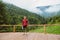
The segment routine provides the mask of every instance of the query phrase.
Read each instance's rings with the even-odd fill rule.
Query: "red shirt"
[[[27,19],[23,19],[22,22],[22,23],[23,26],[27,26],[28,24],[28,20]]]

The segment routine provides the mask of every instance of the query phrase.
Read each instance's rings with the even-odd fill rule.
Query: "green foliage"
[[[60,15],[55,15],[57,16],[55,16],[48,18],[47,19],[47,24],[59,24],[60,22]],[[60,11],[59,13],[60,14]],[[58,14],[58,13],[57,13],[57,14]]]
[[[2,26],[2,28],[0,25],[0,32],[13,32],[13,26],[8,26],[10,27],[6,26]]]
[[[43,18],[41,16],[35,13],[30,12],[26,10],[13,5],[14,4],[9,4],[5,3],[5,7],[4,7],[6,11],[4,13],[7,15],[5,17],[8,19],[4,20],[4,22],[5,20],[7,24],[21,24],[23,17],[23,16],[27,16],[28,19],[30,24],[41,24],[43,22],[41,21]]]
[[[1,0],[0,3],[0,24],[6,24],[6,18],[7,20],[6,16],[6,12],[5,5]]]

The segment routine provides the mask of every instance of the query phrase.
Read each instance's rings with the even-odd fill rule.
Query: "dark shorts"
[[[25,28],[28,26],[23,26]]]
[[[27,30],[27,26],[23,26],[23,29],[22,27],[23,32],[26,32]]]
[[[23,29],[26,29],[27,27],[28,26],[23,26]]]

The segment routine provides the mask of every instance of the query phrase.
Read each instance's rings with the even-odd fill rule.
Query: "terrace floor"
[[[60,35],[53,34],[49,34],[39,33],[32,33],[30,32],[29,34],[29,32],[24,35],[24,33],[22,32],[10,32],[8,33],[0,33],[0,40],[60,40]]]

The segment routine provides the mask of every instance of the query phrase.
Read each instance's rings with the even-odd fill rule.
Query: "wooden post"
[[[13,32],[17,31],[16,30],[15,24],[13,27]]]
[[[44,34],[46,34],[46,25],[44,25]]]

